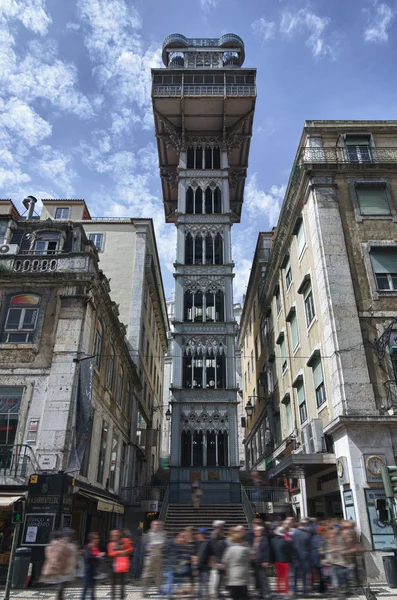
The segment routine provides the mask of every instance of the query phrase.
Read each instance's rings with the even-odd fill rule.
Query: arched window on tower
[[[194,212],[194,192],[193,190],[190,186],[187,190],[186,195],[186,213],[189,214],[193,214]]]
[[[220,148],[218,147],[214,147],[213,150],[213,169],[219,169],[220,167]]]
[[[205,191],[205,213],[208,214],[221,213],[221,193],[218,187],[213,188],[207,187]]]
[[[194,147],[188,147],[187,152],[187,168],[190,169],[194,169],[195,165],[195,151]]]
[[[210,187],[207,187],[205,191],[205,213],[208,214],[212,214],[213,212],[213,193]]]
[[[207,234],[205,240],[205,249],[206,253],[205,260],[206,264],[214,264],[214,238],[211,234]]]
[[[191,322],[200,322],[204,321],[213,322],[224,322],[224,294],[222,290],[214,291],[207,291],[205,294],[200,290],[193,292],[189,290],[184,293],[184,321]]]
[[[190,467],[192,462],[192,456],[191,452],[192,448],[192,440],[190,431],[182,431],[181,436],[181,466]]]
[[[214,191],[214,208],[213,212],[219,214],[222,212],[221,201],[221,192],[219,188],[217,186]]]
[[[183,387],[194,389],[222,389],[226,387],[226,358],[225,353],[215,355],[207,353],[203,354],[183,355]]]
[[[203,264],[203,244],[204,240],[202,236],[200,235],[196,235],[194,241],[195,245],[194,262],[193,264]]]
[[[214,263],[217,264],[223,264],[223,241],[222,236],[218,233],[217,233],[214,239]]]
[[[201,187],[197,188],[195,192],[194,213],[197,214],[202,214],[203,210],[203,193]]]
[[[185,238],[185,263],[186,265],[190,265],[194,264],[193,260],[194,254],[193,252],[194,248],[194,241],[193,236],[189,233],[188,233]]]

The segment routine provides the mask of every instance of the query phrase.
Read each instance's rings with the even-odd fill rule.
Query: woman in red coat
[[[129,555],[131,554],[131,550],[124,541],[121,536],[120,530],[112,530],[110,533],[110,541],[107,549],[108,555],[112,560],[112,600],[116,600],[117,591],[117,587],[119,584],[120,594],[120,600],[124,600],[125,574],[128,573],[130,565]]]

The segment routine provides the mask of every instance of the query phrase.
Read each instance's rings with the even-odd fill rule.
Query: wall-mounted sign
[[[38,462],[41,469],[44,470],[54,470],[56,467],[57,459],[57,455],[55,454],[40,454],[38,458]]]
[[[386,458],[384,454],[363,454],[364,468],[367,482],[382,482],[381,473],[381,467],[386,465]]]
[[[340,457],[336,459],[336,467],[339,485],[343,485],[351,483],[350,482],[348,467],[347,461],[346,457]]]
[[[54,527],[55,514],[26,514],[23,541],[23,545],[28,545],[45,546],[49,543],[50,533],[53,531]]]
[[[378,490],[370,489],[366,489],[365,491],[368,514],[374,550],[382,550],[386,548],[396,548],[396,545],[393,533],[393,528],[389,525],[379,522],[375,504],[375,500],[381,498],[385,498],[385,494],[384,490],[376,489]]]
[[[145,501],[141,501],[141,510],[145,512],[158,512],[158,501],[150,500],[143,500]]]

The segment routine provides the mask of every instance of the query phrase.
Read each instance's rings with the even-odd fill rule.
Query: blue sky
[[[175,227],[164,223],[150,95],[150,68],[161,66],[161,45],[168,33],[179,32],[188,37],[217,37],[228,32],[238,33],[246,43],[246,67],[257,67],[258,95],[242,223],[233,227],[233,247],[236,266],[235,299],[240,300],[247,282],[258,230],[266,230],[275,224],[299,138],[305,119],[396,119],[397,89],[395,59],[397,52],[397,0],[199,0],[0,0],[0,197],[13,199],[19,208],[24,195],[32,194],[40,198],[84,198],[94,216],[154,217],[167,296],[173,288],[172,265],[175,255]]]

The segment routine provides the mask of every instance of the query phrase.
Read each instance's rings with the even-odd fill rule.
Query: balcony
[[[397,163],[397,147],[388,147],[374,148],[366,146],[350,146],[352,147],[340,148],[334,147],[302,148],[299,155],[298,163],[305,166],[310,165],[328,165],[332,168],[338,165],[350,165],[363,168],[367,166],[389,164]]]
[[[23,251],[19,250],[16,256],[12,255],[0,255],[0,272],[29,273],[34,273],[77,272],[89,272],[93,270],[93,262],[94,255],[86,252],[72,253],[66,253],[55,251],[39,251],[33,250]]]
[[[39,468],[34,453],[31,447],[27,445],[1,446],[0,444],[0,477],[6,477],[25,480],[31,473],[38,472]]]
[[[288,489],[279,487],[266,487],[268,486],[258,487],[252,486],[248,487],[244,486],[244,488],[250,502],[255,504],[261,502],[270,502],[276,504],[289,504],[290,502],[289,492]]]
[[[152,97],[180,97],[184,96],[199,97],[223,97],[227,96],[234,97],[256,97],[256,85],[209,85],[202,84],[192,85],[157,85],[153,85],[152,92]]]

